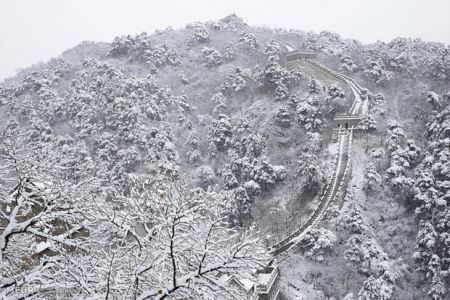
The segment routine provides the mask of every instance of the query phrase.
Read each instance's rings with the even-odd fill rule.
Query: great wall
[[[322,220],[330,206],[343,200],[351,174],[352,160],[352,147],[353,133],[361,119],[363,114],[367,114],[367,96],[365,90],[351,78],[327,67],[315,60],[315,54],[296,49],[289,44],[280,39],[275,37],[274,39],[280,42],[287,51],[286,56],[286,62],[285,66],[287,70],[293,70],[303,65],[306,65],[320,72],[345,85],[351,93],[353,102],[347,114],[336,115],[334,119],[335,128],[333,130],[338,146],[338,152],[335,157],[334,162],[333,174],[326,187],[319,199],[319,203],[314,211],[309,217],[305,223],[288,236],[279,242],[273,245],[269,250],[274,259],[269,263],[267,267],[261,269],[256,272],[257,281],[249,294],[249,299],[271,300],[274,299],[287,299],[279,286],[279,281],[280,277],[278,265],[301,247],[304,236]]]

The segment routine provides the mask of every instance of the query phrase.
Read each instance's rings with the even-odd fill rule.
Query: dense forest
[[[315,53],[319,62],[352,78],[365,88],[370,112],[362,118],[353,142],[352,176],[343,202],[330,209],[319,227],[307,233],[305,246],[280,264],[281,287],[291,299],[450,299],[450,47],[444,44],[405,38],[369,44],[343,38],[335,33],[250,27],[234,14],[220,20],[155,31],[118,37],[109,43],[84,42],[45,63],[37,64],[0,83],[0,298],[5,299],[165,299],[240,299],[244,297],[225,283],[225,274],[251,278],[254,271],[272,259],[267,249],[304,223],[313,211],[331,175],[336,146],[332,137],[334,115],[347,112],[351,105],[351,91],[346,86],[305,65],[292,70],[286,69],[287,44]]]

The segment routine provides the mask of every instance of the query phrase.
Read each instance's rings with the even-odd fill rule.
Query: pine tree
[[[280,107],[277,112],[276,117],[276,123],[280,126],[285,128],[289,128],[290,126],[290,116],[288,111],[287,108],[283,107]]]

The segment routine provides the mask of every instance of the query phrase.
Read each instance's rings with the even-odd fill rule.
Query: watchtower
[[[333,140],[337,140],[339,132],[343,131],[341,130],[346,130],[350,128],[357,129],[358,124],[361,120],[361,115],[340,114],[337,114],[333,119],[335,126],[333,130],[333,137],[332,135]]]
[[[304,50],[295,50],[288,53],[287,52],[286,61],[288,62],[300,60],[305,59],[314,59],[316,55],[315,53],[306,51]]]

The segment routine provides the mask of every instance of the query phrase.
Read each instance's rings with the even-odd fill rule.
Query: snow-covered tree
[[[198,136],[195,131],[192,131],[188,136],[184,144],[185,154],[187,157],[187,161],[190,163],[196,163],[201,162],[201,158],[200,143]]]
[[[81,181],[70,181],[61,176],[67,169],[59,166],[57,152],[22,144],[28,138],[16,131],[3,133],[0,142],[0,158],[3,163],[0,176],[3,183],[0,188],[0,223],[3,229],[0,238],[0,260],[2,268],[0,275],[0,298],[10,298],[19,288],[23,297],[55,298],[55,290],[65,290],[67,298],[123,298],[131,296],[137,299],[180,297],[201,297],[207,299],[228,299],[229,293],[216,279],[219,274],[244,274],[267,263],[269,257],[261,240],[252,232],[239,232],[230,228],[228,222],[234,200],[223,194],[190,190],[184,182],[165,181],[158,177],[132,176],[127,193],[122,193],[113,186],[102,187],[86,173]],[[120,156],[126,168],[134,164],[132,150],[128,150]]]
[[[234,59],[236,55],[235,50],[232,44],[228,43],[225,47],[224,50],[224,54],[223,56],[225,60],[230,61],[234,60]]]
[[[252,133],[249,133],[240,138],[238,144],[235,144],[235,147],[241,157],[255,158],[260,157],[263,153],[265,149],[265,144],[263,139],[261,135]]]
[[[96,212],[105,224],[98,229],[105,230],[99,244],[104,240],[112,240],[113,244],[117,244],[115,251],[128,252],[125,256],[114,256],[112,252],[98,249],[98,259],[105,262],[104,267],[114,275],[114,280],[88,284],[95,292],[109,289],[111,294],[116,296],[135,295],[137,299],[179,297],[204,297],[208,299],[227,297],[227,292],[216,280],[216,275],[225,273],[234,274],[235,270],[243,273],[264,263],[268,257],[265,248],[254,233],[240,233],[228,227],[228,220],[232,202],[227,196],[208,192],[192,191],[182,182],[166,183],[153,183],[146,180],[136,179],[129,196],[119,196],[117,200],[124,204],[122,211],[113,213],[114,205],[103,203]],[[109,232],[107,228],[114,228],[114,232]]]
[[[318,81],[313,76],[309,82],[308,86],[309,90],[309,93],[312,95],[316,95],[320,93],[320,86]]]
[[[252,53],[256,52],[259,48],[259,45],[254,34],[243,32],[241,32],[239,38],[238,44],[243,46],[246,50],[247,48],[248,53]]]
[[[214,171],[211,167],[206,165],[202,165],[196,169],[196,178],[198,181],[199,185],[205,189],[213,185],[215,177],[215,175]]]
[[[372,97],[373,96],[369,96],[369,100],[371,101],[371,111],[373,114],[380,115],[384,115],[386,111],[386,103],[385,96],[381,93],[377,93],[377,94]]]
[[[298,165],[296,169],[297,176],[300,176],[301,183],[300,185],[301,189],[311,193],[317,192],[320,188],[320,184],[322,180],[323,176],[318,160],[317,156],[312,152],[303,152],[298,160]]]
[[[391,158],[390,167],[386,171],[387,181],[390,185],[391,189],[403,197],[409,196],[412,187],[413,181],[412,179],[407,177],[406,171],[411,167],[411,163],[410,158],[407,151],[403,149],[399,148],[391,153]]]
[[[380,159],[384,157],[386,153],[384,149],[382,148],[373,148],[375,149],[371,149],[369,154],[372,159]]]
[[[209,139],[208,145],[208,149],[207,151],[208,153],[208,157],[210,161],[216,158],[218,153],[218,150],[216,145],[214,141],[215,140]]]
[[[237,187],[239,183],[236,177],[231,170],[226,169],[222,172],[223,182],[224,180],[224,185],[223,185],[225,190],[229,190],[233,189]]]
[[[361,234],[365,231],[367,230],[367,229],[362,219],[362,217],[360,211],[357,207],[353,206],[350,206],[348,210],[344,211],[344,213],[342,216],[343,223],[343,227],[351,234]]]
[[[219,114],[224,114],[228,106],[225,96],[220,92],[212,95],[211,100],[215,105],[214,109],[214,113]]]
[[[392,76],[391,72],[385,70],[385,66],[383,62],[379,60],[371,60],[367,62],[366,68],[364,72],[367,76],[373,79],[377,85],[383,86],[390,82],[392,78]]]
[[[228,74],[227,75],[226,80],[222,85],[221,91],[224,95],[231,96],[244,93],[247,89],[247,84],[249,76],[246,71],[238,67],[235,68],[231,70],[230,70]]]
[[[308,131],[313,131],[318,129],[322,125],[322,121],[320,117],[321,111],[320,113],[319,105],[318,101],[316,97],[312,95],[308,95],[307,98],[302,101],[298,106],[296,111],[297,115],[297,122],[301,125]]]
[[[362,235],[351,235],[346,244],[347,249],[344,253],[344,259],[357,268],[358,271],[364,274],[370,274],[374,271],[373,268],[386,259],[386,254],[382,251],[377,243],[371,238],[366,237]]]
[[[276,123],[280,126],[286,128],[290,127],[290,116],[287,108],[284,107],[280,107],[277,112],[276,117]]]
[[[427,97],[426,102],[431,104],[433,108],[433,109],[437,109],[441,108],[443,104],[442,101],[443,101],[442,96],[432,91],[429,91],[427,95]]]
[[[365,132],[371,132],[376,130],[376,123],[373,117],[369,115],[363,115],[358,125],[358,129],[360,129],[364,131]]]
[[[289,96],[289,91],[288,87],[292,81],[293,77],[292,73],[281,67],[277,60],[273,59],[268,61],[261,76],[260,81],[260,85],[264,88],[268,90],[272,90],[275,95],[275,100],[286,100]]]
[[[450,143],[447,132],[450,123],[449,104],[438,112],[434,112],[427,126],[427,152],[417,170],[414,186],[414,196],[413,203],[415,207],[415,214],[418,221],[419,228],[416,239],[416,247],[413,256],[417,268],[423,276],[424,281],[430,284],[428,295],[433,299],[444,299],[445,292],[448,288],[448,279],[450,275],[450,261],[448,253],[450,253],[449,230],[450,211],[448,207],[448,196],[450,189],[450,172],[448,167],[450,158]],[[413,144],[408,148],[411,148],[411,155],[417,159],[418,147]]]
[[[193,40],[199,43],[204,43],[210,40],[210,35],[208,31],[205,26],[201,25],[202,24],[197,24],[194,29],[193,36]]]
[[[345,73],[350,74],[356,71],[358,67],[349,56],[346,55],[341,58],[341,63],[340,67]]]
[[[375,186],[380,183],[381,179],[380,175],[377,171],[377,169],[374,163],[370,162],[369,162],[366,167],[365,181],[364,184],[366,191],[370,191],[374,190]]]
[[[398,192],[402,192],[404,196],[408,195],[413,183],[412,179],[405,176],[407,170],[413,167],[416,163],[419,156],[421,152],[420,148],[416,146],[414,140],[408,140],[406,147],[403,149],[398,146],[397,145],[397,149],[390,154],[390,167],[386,171],[388,182],[391,186],[392,189]]]
[[[279,56],[281,52],[281,48],[278,43],[273,40],[270,41],[266,43],[266,44],[263,52],[267,61],[279,61]]]
[[[287,99],[289,96],[289,91],[286,85],[281,82],[282,81],[277,81],[275,84],[276,88],[275,89],[275,100],[277,100],[278,101]]]
[[[292,94],[289,99],[289,106],[295,110],[296,109],[299,102],[298,100],[298,96],[296,94]]]
[[[339,85],[335,84],[331,84],[327,89],[328,94],[325,99],[328,107],[328,113],[332,115],[340,112],[341,113],[347,110],[349,105],[349,104],[346,98],[345,99],[345,94],[343,90]]]
[[[278,165],[272,166],[267,162],[265,157],[262,157],[260,161],[260,165],[253,173],[253,177],[262,187],[269,188],[273,181],[275,183],[282,181],[287,178],[287,173],[285,167]],[[266,176],[270,174],[272,178],[270,179]]]
[[[224,151],[229,145],[233,133],[232,130],[231,120],[228,116],[224,114],[220,114],[217,119],[213,120],[212,127],[210,128],[209,139],[213,141],[219,151]]]
[[[202,49],[202,59],[206,64],[208,67],[212,67],[221,65],[222,63],[222,56],[218,50],[211,48],[206,48],[206,47]]]
[[[448,54],[441,56],[437,58],[437,57],[433,58],[427,57],[427,59],[425,62],[425,73],[428,77],[433,79],[444,80],[448,79]],[[445,58],[447,58],[447,62],[446,63]]]
[[[373,300],[377,299],[384,300],[388,300],[393,299],[395,283],[398,276],[395,272],[393,272],[390,266],[385,263],[380,265],[377,276],[371,276],[365,281],[363,286],[358,293],[358,299],[362,299]]]
[[[250,216],[250,210],[252,202],[247,193],[246,189],[243,187],[239,187],[233,190],[234,206],[232,217],[231,224],[242,226],[249,220]]]
[[[388,130],[388,138],[386,142],[386,146],[389,151],[395,151],[400,145],[401,144],[405,137],[405,133],[398,122],[394,120],[388,120],[387,124]]]
[[[251,198],[249,199],[253,199],[260,194],[261,190],[261,189],[260,185],[253,180],[250,180],[244,183],[244,187],[247,193],[247,195]]]
[[[352,205],[342,213],[340,225],[350,234],[345,244],[346,248],[344,254],[344,258],[350,266],[354,267],[359,273],[369,276],[375,276],[380,268],[385,264],[389,262],[386,254],[374,238],[370,228],[365,223],[361,215],[360,210],[356,206]]]
[[[432,115],[430,122],[427,124],[426,133],[427,137],[435,139],[444,140],[450,133],[450,105],[447,105],[446,107]]]
[[[429,292],[428,293],[431,299],[436,300],[445,299],[446,295],[448,295],[448,291],[445,282],[444,282],[442,277],[444,277],[439,273],[441,272],[435,272],[432,278]]]
[[[337,98],[344,98],[345,96],[345,94],[343,90],[339,85],[335,84],[332,84],[328,87],[327,92],[328,90],[328,95],[326,98],[327,101],[331,101]]]
[[[334,233],[330,231],[323,228],[319,228],[317,229],[313,229],[306,233],[304,240],[306,244],[306,249],[305,256],[306,256],[316,261],[320,262],[324,261],[326,254],[330,252],[333,247],[336,245],[337,239]]]
[[[111,48],[108,53],[108,56],[113,57],[121,57],[126,56],[130,62],[137,61],[147,64],[152,72],[156,71],[157,68],[166,65],[178,65],[180,62],[179,56],[176,51],[168,46],[168,44],[156,42],[145,32],[135,36],[128,35],[121,37],[116,37],[111,44]]]
[[[87,239],[89,235],[84,214],[88,210],[85,197],[89,194],[92,185],[88,182],[91,178],[87,176],[81,181],[74,180],[63,175],[65,170],[58,162],[58,153],[51,147],[43,147],[38,143],[28,143],[25,135],[19,129],[3,131],[0,137],[0,159],[2,166],[0,173],[0,224],[2,228],[0,235],[0,263],[2,271],[0,275],[0,298],[11,298],[17,290],[24,291],[23,297],[30,297],[37,291],[42,291],[43,298],[49,291],[64,287],[65,283],[61,281],[57,274],[63,267],[61,263],[65,255],[76,255],[86,250],[88,246]]]

